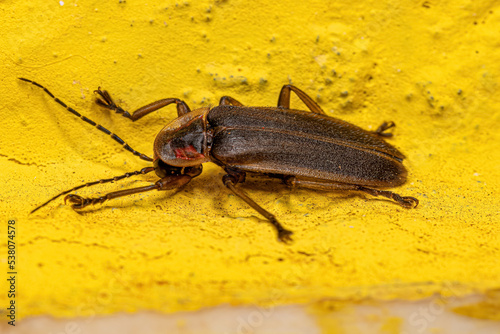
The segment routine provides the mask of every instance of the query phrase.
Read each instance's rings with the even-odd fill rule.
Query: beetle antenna
[[[44,203],[40,205],[30,212],[30,214],[35,212],[41,208],[45,206],[52,201],[63,195],[67,194],[73,191],[86,187],[93,186],[93,185],[107,183],[117,181],[133,176],[141,174],[146,174],[151,172],[156,169],[153,167],[146,167],[138,171],[130,172],[119,176],[107,179],[103,179],[96,181],[85,183],[65,191],[53,197]]]
[[[63,102],[52,94],[48,89],[34,81],[28,79],[22,78],[17,78],[23,81],[28,82],[42,89],[58,103],[70,112],[80,118],[84,121],[110,136],[117,142],[122,145],[122,147],[136,156],[143,160],[149,161],[153,161],[153,159],[144,154],[134,150],[123,140],[115,134],[95,122],[84,116],[79,113],[72,108],[68,106]]]

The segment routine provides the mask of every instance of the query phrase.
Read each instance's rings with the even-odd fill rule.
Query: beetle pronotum
[[[291,241],[292,232],[284,228],[271,213],[261,207],[236,185],[245,181],[246,173],[255,173],[281,179],[287,185],[328,191],[335,190],[361,191],[374,196],[381,196],[391,199],[405,208],[415,208],[419,201],[413,197],[404,197],[386,190],[374,189],[399,186],[406,181],[407,172],[402,163],[404,155],[382,139],[393,135],[384,131],[395,126],[393,122],[385,122],[375,131],[367,131],[349,123],[326,115],[319,105],[304,92],[292,85],[282,86],[277,107],[246,107],[232,97],[222,96],[219,106],[200,108],[192,111],[184,101],[176,98],[163,99],[144,106],[131,113],[116,105],[108,92],[99,88],[95,92],[98,96],[97,103],[133,121],[138,120],[150,113],[171,104],[176,103],[178,117],[159,132],[154,143],[154,159],[136,151],[115,134],[76,111],[57,98],[45,87],[28,79],[18,78],[41,88],[57,102],[76,116],[110,136],[127,150],[145,161],[153,162],[153,166],[112,178],[82,184],[61,193],[35,208],[32,212],[36,211],[62,195],[66,195],[64,199],[70,202],[73,209],[77,210],[115,198],[153,190],[168,190],[181,187],[202,172],[202,164],[210,161],[222,167],[226,172],[222,180],[225,186],[268,220],[276,229],[279,240],[286,242]],[[135,175],[153,172],[161,179],[152,185],[112,192],[96,198],[85,198],[70,192],[92,185],[117,181]],[[290,92],[295,93],[311,111],[306,111],[290,109]]]

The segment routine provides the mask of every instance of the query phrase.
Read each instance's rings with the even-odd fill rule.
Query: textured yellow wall
[[[500,288],[499,154],[500,92],[500,5],[487,1],[307,1],[280,2],[258,1],[137,2],[131,1],[89,2],[61,1],[1,2],[1,105],[0,158],[3,189],[0,204],[2,236],[8,219],[16,219],[18,227],[19,317],[36,315],[75,316],[150,309],[168,313],[227,303],[270,305],[311,302],[327,297],[345,300],[368,298],[423,298],[436,292],[456,296]],[[416,210],[405,210],[389,201],[356,194],[290,190],[279,183],[263,180],[247,183],[244,189],[295,233],[295,244],[288,246],[276,242],[274,232],[257,213],[227,191],[221,182],[222,169],[207,163],[203,174],[182,190],[141,194],[109,202],[77,213],[59,199],[32,215],[27,213],[54,195],[75,185],[140,169],[148,164],[124,151],[108,137],[71,115],[36,87],[15,79],[24,76],[43,84],[64,102],[124,138],[133,148],[150,155],[155,134],[176,115],[173,105],[135,123],[95,106],[92,91],[99,86],[106,89],[129,110],[161,98],[180,97],[193,108],[216,103],[222,95],[230,95],[248,105],[275,105],[281,85],[292,82],[316,99],[327,113],[371,130],[387,119],[397,123],[392,143],[407,155],[408,183],[394,191],[419,198],[420,204]],[[151,175],[78,191],[87,196],[148,184],[156,179]],[[3,306],[7,301],[6,293],[0,293]]]

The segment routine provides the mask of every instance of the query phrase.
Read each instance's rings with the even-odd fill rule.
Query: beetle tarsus
[[[391,128],[395,127],[395,123],[391,121],[390,122],[386,122],[382,123],[374,133],[380,136],[385,137],[391,137],[394,135],[391,133],[386,133],[385,131]]]
[[[82,197],[78,195],[72,194],[69,195],[65,196],[64,201],[66,205],[67,200],[68,201],[73,209],[75,210],[82,209],[91,204],[95,204],[98,203],[93,201],[96,199],[90,199]]]
[[[408,208],[415,208],[417,207],[419,203],[418,199],[417,199],[413,197],[403,197],[398,194],[394,193],[390,191],[380,190],[369,188],[359,186],[358,190],[365,192],[373,196],[382,196],[391,199],[403,207]]]
[[[102,204],[104,202],[109,199],[108,195],[102,196],[104,197],[92,198],[85,198],[78,195],[72,194],[65,196],[64,200],[66,205],[66,201],[69,201],[71,206],[74,210],[79,210],[84,208],[90,205]]]
[[[293,242],[293,240],[291,236],[293,235],[293,232],[283,228],[280,223],[276,221],[274,222],[270,222],[277,228],[278,236],[278,240],[286,244]]]
[[[411,208],[415,208],[418,206],[419,202],[416,198],[412,197],[403,197],[398,194],[392,193],[393,192],[388,192],[393,200],[403,207],[411,209]]]
[[[101,90],[99,86],[98,89],[93,92],[97,94],[102,98],[96,98],[96,103],[104,107],[114,111],[119,114],[122,114],[124,117],[129,118],[131,117],[131,114],[123,109],[114,102],[110,95],[106,90]]]
[[[313,113],[325,115],[325,113],[317,103],[308,95],[304,92],[298,88],[292,85],[284,85],[281,90],[279,96],[278,103],[278,107],[288,109],[290,109],[290,92],[293,91],[299,98],[309,109]]]
[[[401,205],[407,208],[415,208],[418,206],[419,202],[416,198],[408,196],[409,197],[404,197],[400,198],[402,199]]]
[[[126,111],[117,105],[113,100],[108,92],[104,90],[104,91],[99,88],[93,92],[97,94],[103,99],[97,98],[96,103],[106,108],[113,110],[134,122],[151,113],[171,104],[176,103],[177,107],[177,113],[179,117],[185,115],[191,111],[188,105],[184,101],[177,98],[168,98],[159,100],[151,103],[140,108],[136,110],[132,113]]]

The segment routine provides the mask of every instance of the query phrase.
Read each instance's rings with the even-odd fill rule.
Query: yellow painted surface
[[[500,222],[498,209],[500,182],[500,85],[500,5],[489,1],[408,2],[296,1],[287,4],[262,1],[132,2],[39,1],[1,3],[1,105],[0,158],[3,189],[0,203],[2,246],[5,250],[7,218],[17,221],[19,318],[43,314],[68,317],[142,310],[169,312],[197,309],[225,303],[270,305],[312,302],[327,298],[346,301],[363,299],[419,299],[435,293],[458,296],[473,292],[482,293],[500,287]],[[222,186],[223,170],[208,163],[201,175],[180,191],[144,193],[116,200],[76,213],[60,198],[31,216],[28,212],[56,194],[81,183],[124,174],[148,165],[120,148],[113,140],[67,112],[39,89],[15,79],[22,76],[40,82],[69,105],[122,137],[135,149],[151,156],[155,134],[176,115],[172,105],[135,123],[94,105],[92,91],[99,86],[106,89],[129,111],[158,99],[177,96],[193,107],[217,103],[220,96],[229,95],[248,105],[275,105],[281,85],[292,82],[316,99],[327,113],[371,130],[387,119],[398,124],[390,141],[407,156],[408,182],[395,192],[420,199],[418,209],[406,210],[389,201],[358,194],[330,193],[288,189],[282,184],[264,179],[246,183],[244,190],[294,232],[295,242],[291,247],[276,242],[274,232],[260,216]],[[111,191],[146,185],[156,180],[154,174],[78,191],[79,195],[94,196]],[[481,318],[481,306],[467,314]],[[2,306],[8,302],[5,292],[0,295]],[[386,324],[391,333],[399,321]],[[2,250],[0,257],[5,264],[6,252]]]

